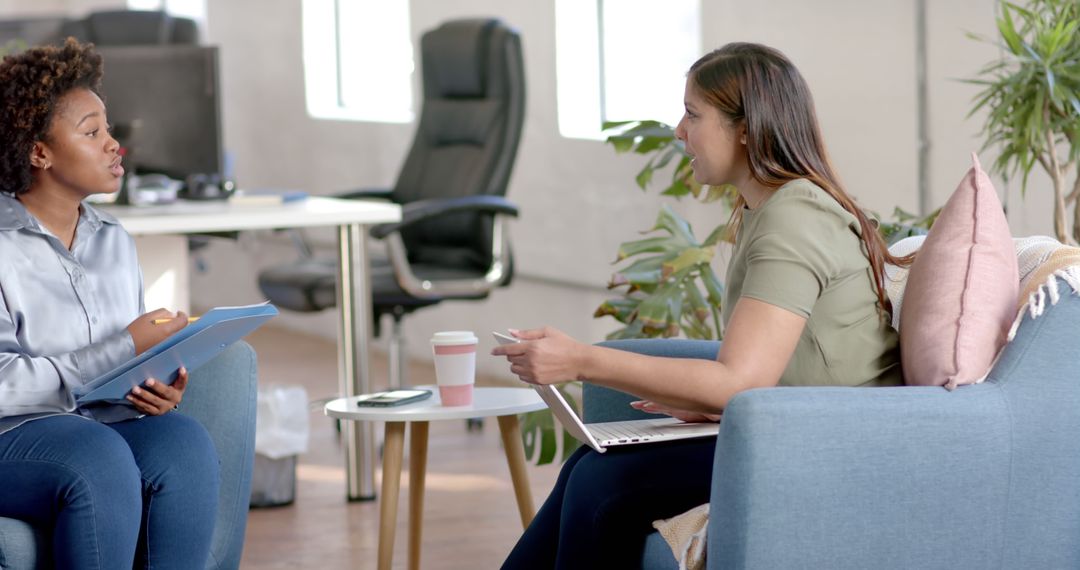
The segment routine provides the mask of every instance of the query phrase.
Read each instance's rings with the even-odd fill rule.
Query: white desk
[[[536,392],[529,388],[500,388],[478,387],[474,389],[474,402],[469,406],[442,407],[436,386],[422,386],[433,391],[433,396],[426,400],[397,407],[381,408],[359,407],[355,397],[337,399],[326,404],[324,411],[328,416],[348,420],[353,424],[385,421],[382,490],[380,501],[380,524],[377,569],[391,570],[406,423],[409,424],[410,437],[408,569],[415,570],[419,568],[422,531],[422,517],[429,423],[434,421],[497,416],[504,450],[508,464],[523,528],[527,528],[534,515],[533,503],[529,487],[518,414],[544,409],[546,405]]]
[[[326,226],[337,226],[339,248],[337,302],[339,313],[338,349],[340,394],[346,397],[371,392],[368,344],[372,319],[371,295],[368,273],[366,226],[401,220],[400,207],[389,203],[316,197],[311,197],[303,201],[271,206],[232,204],[225,202],[178,202],[170,205],[142,207],[97,205],[103,210],[117,217],[125,229],[136,237],[148,295],[147,307],[163,306],[152,301],[172,297],[171,307],[188,310],[188,266],[185,234],[211,232]],[[365,422],[349,422],[345,434],[347,493],[349,500],[368,500],[374,498],[374,442],[369,424]]]

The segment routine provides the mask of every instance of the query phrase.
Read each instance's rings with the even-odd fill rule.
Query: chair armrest
[[[246,527],[254,454],[257,392],[255,351],[246,343],[242,341],[236,343],[206,364],[192,371],[189,383],[179,408],[180,412],[196,419],[208,430],[219,456],[221,479],[218,513],[211,548],[211,559],[215,567],[234,568],[239,566]]]
[[[454,198],[423,200],[409,203],[402,207],[402,218],[400,222],[378,225],[372,228],[371,235],[377,239],[381,239],[404,228],[423,220],[451,213],[466,211],[499,214],[517,217],[519,213],[517,206],[503,197],[487,195],[478,195]]]
[[[364,188],[348,190],[342,192],[334,193],[331,197],[345,199],[375,199],[390,200],[392,195],[392,189],[386,188]]]
[[[1011,447],[1007,405],[1000,387],[986,383],[949,392],[941,388],[775,388],[748,391],[733,398],[722,419],[715,458],[708,538],[708,568],[986,568],[999,567],[1008,511]]]
[[[630,339],[601,342],[599,346],[653,356],[681,358],[716,359],[720,344],[718,341],[711,341],[676,339]],[[641,398],[625,393],[585,382],[583,390],[584,421],[590,423],[650,418],[655,418],[655,414],[649,414],[630,408],[629,403]]]

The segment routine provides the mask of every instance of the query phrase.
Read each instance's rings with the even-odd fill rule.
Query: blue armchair
[[[1064,293],[1060,301],[1035,320],[1026,315],[1015,340],[1008,344],[986,382],[949,392],[941,388],[778,388],[747,391],[733,399],[725,412],[716,448],[707,543],[707,568],[955,569],[1080,568],[1080,337],[1080,296]],[[696,358],[715,358],[719,344],[693,341],[643,340],[607,343],[616,348],[651,354]],[[638,413],[626,407],[629,396],[587,385],[583,396],[586,421],[628,419]],[[672,552],[656,532],[645,542],[644,568],[677,568]]]
[[[221,483],[218,512],[209,567],[227,569],[239,567],[247,519],[254,451],[256,400],[256,360],[254,351],[247,343],[239,342],[210,362],[192,372],[180,411],[197,419],[207,428],[217,449],[221,464]],[[35,528],[22,521],[0,517],[0,570],[27,570],[50,566],[48,529]]]

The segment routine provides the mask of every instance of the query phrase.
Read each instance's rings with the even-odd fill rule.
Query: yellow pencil
[[[156,325],[170,322],[175,319],[154,319],[151,323]],[[192,323],[198,320],[200,317],[188,317],[188,323]]]

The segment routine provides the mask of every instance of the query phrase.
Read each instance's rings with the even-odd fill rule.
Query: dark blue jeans
[[[217,454],[206,430],[195,419],[172,413],[106,425],[75,416],[54,416],[32,421],[0,436],[0,515],[25,520],[37,527],[52,529],[52,554],[57,568],[101,569],[162,568],[205,568],[217,509],[219,474]]]
[[[504,563],[503,569],[639,568],[641,563],[645,539],[653,530],[652,521],[677,515],[708,501],[716,439],[712,437],[659,444],[636,445],[610,448],[602,455],[584,445],[567,460],[551,493]]]

